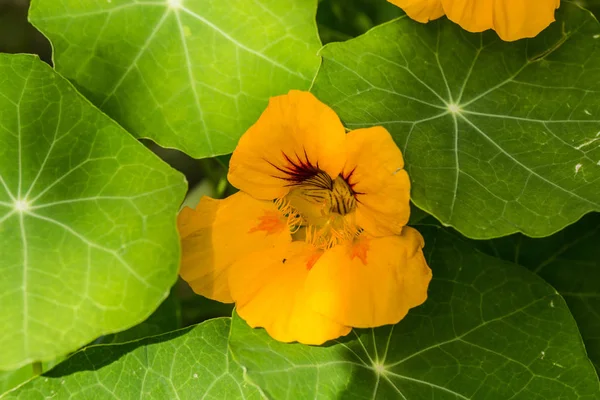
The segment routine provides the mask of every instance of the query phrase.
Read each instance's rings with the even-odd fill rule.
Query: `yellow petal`
[[[241,138],[230,160],[228,179],[232,185],[256,198],[268,200],[283,197],[287,192],[296,174],[310,173],[312,169],[320,169],[334,178],[340,173],[345,161],[345,130],[340,120],[333,110],[321,102],[309,92],[290,91],[289,94],[271,98],[268,106],[259,119]]]
[[[441,0],[387,0],[391,3],[401,8],[411,19],[424,23],[439,18],[445,14],[442,7]]]
[[[392,236],[380,238],[362,239],[353,247],[339,246],[325,252],[310,271],[305,290],[309,293],[310,304],[314,310],[332,319],[341,324],[363,328],[397,323],[406,315],[409,309],[423,303],[427,296],[427,290],[431,277],[431,271],[427,265],[422,252],[423,239],[417,231],[409,227],[405,227],[401,236]]]
[[[410,193],[410,183],[407,172],[403,169],[404,163],[402,154],[387,131],[382,127],[353,130],[348,134],[346,143],[348,151],[347,160],[342,174],[356,194],[357,204],[356,223],[369,233],[375,236],[383,236],[399,234],[408,221],[410,213],[409,203]]]
[[[442,0],[444,10],[449,19],[459,24],[462,28],[472,32],[479,32],[493,28],[504,41],[512,41],[524,38],[534,37],[554,21],[554,12],[560,5],[560,0]]]
[[[181,236],[182,256],[180,271],[181,277],[188,282],[195,292],[209,298],[223,302],[232,302],[228,280],[228,270],[232,263],[253,251],[280,246],[290,242],[291,236],[285,220],[272,202],[256,200],[241,191],[223,200],[217,200],[204,196],[195,210],[184,208],[178,216],[178,228]]]
[[[295,341],[306,344],[320,344],[349,333],[351,328],[334,322],[315,312],[309,307],[304,289],[304,284],[309,273],[307,266],[314,257],[314,248],[303,242],[294,242],[288,245],[269,250],[256,252],[235,263],[231,268],[229,276],[232,297],[235,301],[238,314],[252,327],[263,327],[274,339],[284,342]]]

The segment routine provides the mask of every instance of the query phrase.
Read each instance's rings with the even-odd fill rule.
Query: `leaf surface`
[[[487,253],[525,266],[543,278],[557,290],[565,299],[578,325],[589,356],[596,368],[600,373],[600,214],[593,213],[562,231],[547,238],[535,239],[519,234],[490,241],[478,242],[479,247]]]
[[[194,399],[199,398],[219,400],[228,399],[262,399],[260,390],[244,380],[242,368],[230,359],[227,346],[230,323],[230,318],[220,318],[208,321],[195,327],[124,344],[91,346],[76,353],[64,363],[44,375],[29,382],[15,391],[8,393],[3,399],[17,398],[31,400],[44,399],[50,396],[60,399],[157,399]]]
[[[33,55],[0,55],[0,276],[0,327],[0,369],[13,369],[37,361],[51,360],[72,351],[104,334],[125,329],[144,320],[167,295],[177,276],[180,249],[175,220],[186,186],[183,176],[170,168],[77,93],[71,85]]]
[[[81,390],[102,390],[102,398],[116,397],[126,399],[144,394],[145,399],[181,398],[187,398],[187,385],[197,391],[211,383],[215,388],[207,392],[207,397],[224,398],[241,383],[240,370],[245,371],[245,382],[270,399],[318,398],[323,399],[397,399],[424,400],[489,399],[544,400],[557,398],[594,400],[600,396],[600,389],[594,368],[587,357],[576,325],[564,301],[551,286],[525,268],[478,252],[472,245],[439,228],[421,228],[428,244],[427,256],[434,273],[427,302],[409,313],[398,325],[366,330],[355,330],[346,337],[319,347],[280,343],[273,340],[261,329],[252,329],[235,314],[228,332],[229,319],[211,320],[191,329],[123,346],[96,346],[79,353],[42,377],[11,393],[7,398],[35,399],[33,393],[45,396],[70,392],[81,396]],[[208,368],[223,380],[214,384],[214,376],[201,372]],[[220,326],[218,335],[207,334],[208,327]],[[229,360],[229,373],[223,374],[223,359]],[[194,373],[208,381],[194,382]],[[128,386],[115,386],[115,381],[128,382]],[[90,359],[93,368],[81,361]]]
[[[549,235],[576,221],[585,213],[600,209],[600,68],[600,26],[591,13],[565,1],[557,13],[557,21],[534,39],[509,43],[501,41],[493,32],[470,34],[445,18],[426,24],[420,24],[405,17],[377,27],[360,37],[346,42],[329,44],[322,50],[323,64],[311,90],[322,100],[334,108],[350,129],[378,125],[385,125],[403,151],[412,182],[412,199],[416,205],[467,236],[475,238],[492,238],[520,231],[531,236]]]
[[[576,325],[564,301],[553,288],[527,269],[478,252],[471,245],[439,228],[421,228],[427,243],[427,256],[434,278],[429,289],[429,298],[423,305],[409,312],[408,316],[397,325],[365,330],[355,330],[347,337],[322,347],[315,347],[273,342],[263,330],[251,329],[238,317],[234,317],[230,345],[236,360],[247,369],[248,376],[271,398],[310,398],[439,400],[444,399],[510,399],[531,400],[566,399],[598,399],[600,390],[594,369],[586,354]]]
[[[316,0],[227,0],[171,0],[153,1],[117,0],[111,1],[33,0],[29,19],[52,41],[57,71],[67,77],[95,104],[136,136],[150,138],[162,146],[177,148],[196,158],[207,157],[231,152],[243,132],[255,121],[266,106],[268,97],[286,93],[291,89],[308,89],[321,62],[316,53],[320,47],[315,20]]]

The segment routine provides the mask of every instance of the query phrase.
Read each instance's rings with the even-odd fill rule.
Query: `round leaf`
[[[416,205],[469,237],[490,238],[521,231],[531,236],[549,235],[574,222],[587,212],[600,209],[600,68],[600,25],[590,13],[568,2],[563,2],[554,23],[534,39],[503,43],[492,31],[472,35],[446,19],[420,24],[405,17],[375,28],[363,36],[347,42],[327,45],[321,53],[324,60],[312,90],[320,99],[333,106],[350,129],[382,124],[390,131],[403,151],[412,181],[412,199]]]
[[[205,157],[232,152],[240,136],[257,118],[265,107],[270,96],[286,93],[290,89],[308,89],[321,62],[317,54],[320,45],[315,22],[316,0],[254,0],[179,0],[145,1],[125,0],[101,1],[56,0],[33,0],[29,19],[53,42],[56,70],[72,81],[94,103],[137,137],[148,137],[164,147],[178,148],[194,157]]]
[[[0,55],[0,276],[0,327],[0,369],[12,369],[36,361],[53,359],[76,349],[103,334],[125,329],[145,319],[167,295],[176,278],[179,258],[179,245],[175,222],[177,210],[183,198],[186,185],[182,176],[170,168],[77,93],[69,83],[32,55]]]
[[[600,246],[600,214],[594,213],[586,216],[576,223],[550,237],[537,239],[526,237],[520,234],[494,240],[476,242],[479,248],[486,252],[527,267],[547,281],[564,297],[578,325],[589,356],[596,368],[600,373]]]

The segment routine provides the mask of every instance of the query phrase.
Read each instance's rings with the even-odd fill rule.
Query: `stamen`
[[[352,243],[360,233],[360,228],[354,223],[354,214],[357,202],[352,186],[346,178],[342,176],[333,179],[325,172],[310,163],[306,151],[304,161],[296,154],[296,162],[283,153],[287,163],[284,167],[272,165],[285,176],[275,176],[291,183],[288,185],[293,187],[287,195],[274,201],[278,210],[287,221],[293,240],[304,240],[320,251],[326,250],[343,243]],[[347,178],[352,177],[353,170]]]
[[[327,219],[325,223],[321,225],[316,225],[308,226],[306,230],[306,242],[310,243],[317,248],[325,250],[344,243],[352,242],[357,235],[358,228],[350,218],[342,216],[338,214],[331,214]]]
[[[287,225],[290,230],[291,235],[292,234],[296,233],[301,226],[304,225],[304,220],[300,214],[291,204],[287,199],[283,198],[277,198],[274,202],[279,211],[287,220]]]

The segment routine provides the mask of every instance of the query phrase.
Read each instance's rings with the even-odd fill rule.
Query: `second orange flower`
[[[560,0],[387,0],[403,9],[410,18],[423,23],[439,18],[445,15],[452,21],[458,24],[464,29],[471,32],[480,32],[490,29],[495,30],[502,40],[509,41],[534,37],[554,21],[555,10],[560,7]]]

